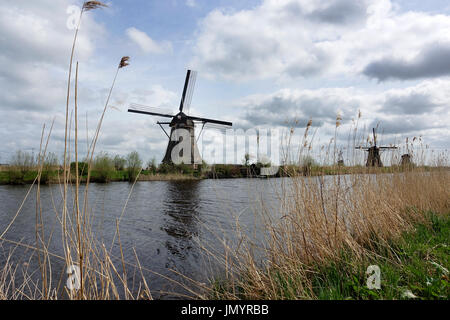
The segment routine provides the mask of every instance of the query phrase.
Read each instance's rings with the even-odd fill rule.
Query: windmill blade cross
[[[201,162],[201,157],[198,150],[196,142],[199,138],[195,139],[195,126],[196,122],[202,122],[202,130],[199,136],[200,136],[206,124],[225,127],[228,126],[233,126],[231,122],[193,116],[189,116],[183,109],[189,111],[195,85],[197,72],[191,70],[187,70],[183,91],[178,112],[162,111],[142,105],[134,104],[130,104],[129,112],[144,114],[160,117],[172,118],[170,122],[162,122],[158,121],[157,123],[161,128],[169,139],[165,155],[162,162],[166,164],[173,164],[172,157],[172,152],[176,145],[176,141],[171,141],[170,138],[174,130],[183,129],[188,130],[190,134],[191,149],[190,164],[194,165],[194,167]],[[164,129],[163,125],[169,125],[170,129],[170,134]]]

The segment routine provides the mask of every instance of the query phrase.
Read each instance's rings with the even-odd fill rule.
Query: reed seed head
[[[94,10],[101,7],[107,7],[107,5],[99,1],[85,1],[82,8],[83,11],[87,11]]]
[[[338,112],[336,119],[336,127],[338,127],[342,124],[341,123],[342,118],[340,114]]]
[[[128,60],[129,62],[130,58],[129,56],[126,56],[122,57],[122,58],[120,62],[119,67],[120,68],[121,68],[125,67],[129,65]]]

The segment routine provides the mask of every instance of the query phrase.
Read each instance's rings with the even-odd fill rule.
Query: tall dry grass
[[[419,222],[424,223],[425,212],[430,211],[439,214],[448,214],[450,210],[450,172],[446,153],[440,154],[432,161],[435,166],[431,169],[423,164],[425,157],[422,147],[415,149],[411,144],[408,151],[414,155],[415,165],[404,167],[394,165],[388,168],[362,168],[355,174],[326,176],[324,171],[316,176],[305,176],[302,166],[285,173],[290,178],[284,179],[278,197],[280,204],[276,209],[265,202],[263,197],[254,213],[259,225],[250,231],[237,221],[234,234],[236,241],[225,235],[216,234],[223,247],[219,250],[204,243],[204,249],[210,259],[219,264],[219,274],[216,267],[211,279],[211,286],[207,289],[203,286],[198,287],[203,296],[215,299],[316,299],[313,286],[318,266],[353,264],[387,258],[378,256],[377,249],[383,248],[389,252],[391,243]],[[292,129],[285,139],[285,160],[291,158],[300,160],[311,153],[313,140],[308,134],[311,125],[310,121],[293,157],[288,151],[294,142]],[[324,148],[321,159],[335,171],[345,173],[345,168],[336,164],[338,150],[334,142],[330,141],[328,148]],[[355,140],[348,145],[358,145],[356,130],[351,134]],[[391,162],[396,163],[401,158],[397,155],[391,155]],[[335,124],[337,131],[341,120],[339,115]],[[396,256],[391,252],[389,258],[396,262]]]

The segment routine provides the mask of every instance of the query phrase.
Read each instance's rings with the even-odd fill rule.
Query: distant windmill
[[[411,160],[412,156],[408,153],[401,155],[401,160],[400,165],[403,166],[408,166],[412,165],[412,161]]]
[[[403,154],[401,157],[400,165],[403,166],[408,166],[412,165],[412,156],[409,151],[408,140],[408,138],[406,138],[406,143],[407,153]],[[413,142],[415,139],[414,137],[414,139]]]
[[[163,130],[169,139],[169,140],[165,155],[162,162],[168,164],[172,164],[172,152],[174,148],[181,140],[176,134],[176,129],[183,129],[188,130],[190,136],[191,152],[190,163],[184,163],[187,164],[193,164],[193,165],[201,163],[201,157],[197,145],[195,137],[195,122],[202,123],[202,129],[208,123],[225,126],[232,126],[231,122],[217,120],[191,116],[184,113],[183,110],[188,110],[191,102],[197,73],[191,70],[187,70],[186,78],[179,108],[179,112],[175,115],[153,112],[142,110],[142,106],[135,104],[131,104],[128,112],[138,113],[161,117],[172,118],[171,122],[156,122]],[[168,124],[171,129],[169,136],[162,126],[163,124]]]
[[[343,154],[342,150],[339,150],[338,159],[338,165],[340,166],[344,166],[344,163]]]
[[[383,164],[380,157],[380,150],[398,149],[397,148],[396,146],[388,147],[378,147],[376,143],[376,137],[375,128],[373,128],[373,137],[374,145],[370,147],[356,147],[356,149],[361,149],[367,151],[368,153],[366,164],[367,167],[381,167],[384,165]]]

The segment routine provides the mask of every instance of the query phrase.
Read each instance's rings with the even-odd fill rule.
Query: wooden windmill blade
[[[232,126],[232,123],[230,122],[218,120],[205,118],[198,117],[192,116],[187,116],[187,118],[192,120],[195,121],[199,121],[203,123],[209,123],[221,125],[226,126]]]
[[[376,137],[375,128],[373,128],[373,135],[374,147],[376,147]]]
[[[155,116],[165,117],[172,118],[175,116],[168,113],[172,113],[171,112],[167,110],[151,107],[139,104],[133,103],[131,103],[129,107],[128,112],[134,113],[145,114]]]
[[[180,103],[179,110],[181,112],[183,112],[183,110],[189,110],[193,94],[193,92],[195,85],[197,74],[197,72],[192,70],[187,70],[182,96]]]
[[[189,114],[191,103],[196,82],[197,74],[197,72],[191,70],[190,74],[188,87],[187,92],[184,103],[184,109],[186,114]]]
[[[226,130],[228,127],[228,125],[226,125],[218,124],[214,123],[205,122],[201,124],[204,125],[204,128],[209,129],[213,129]]]

